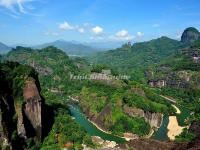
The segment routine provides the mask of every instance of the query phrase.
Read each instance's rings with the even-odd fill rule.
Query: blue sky
[[[200,0],[0,0],[0,42],[8,44],[26,44],[31,45],[54,41],[54,40],[63,39],[69,41],[74,40],[84,42],[118,41],[124,41],[129,40],[135,42],[148,40],[159,37],[164,35],[175,39],[179,39],[181,34],[186,27],[192,26],[200,29]]]

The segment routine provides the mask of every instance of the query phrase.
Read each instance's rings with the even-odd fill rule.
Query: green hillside
[[[146,111],[158,113],[173,114],[174,110],[169,103],[162,98],[154,91],[150,89],[136,83],[130,83],[126,81],[113,79],[108,81],[104,80],[70,80],[70,74],[76,75],[77,74],[88,75],[96,73],[96,74],[101,73],[101,69],[107,69],[97,67],[97,71],[95,67],[89,67],[85,60],[81,58],[77,58],[72,60],[62,51],[54,47],[49,47],[39,50],[33,50],[29,48],[17,47],[17,48],[8,53],[4,58],[4,60],[14,61],[34,67],[39,74],[39,79],[41,84],[43,96],[47,99],[46,102],[51,105],[58,103],[63,103],[67,96],[71,96],[78,97],[80,101],[80,105],[83,110],[89,118],[92,116],[103,118],[100,122],[105,129],[111,131],[116,134],[121,135],[125,132],[132,132],[137,134],[141,136],[148,134],[150,128],[148,122],[145,121],[144,118],[138,117],[132,117],[128,115],[124,111],[124,107],[125,105],[133,108],[137,108]],[[119,122],[122,118],[130,125],[128,128],[124,126],[119,131],[119,126],[123,125]],[[106,115],[102,116],[101,115],[105,110],[109,106],[109,111],[112,112]],[[111,72],[113,76],[115,74],[114,68]],[[111,120],[107,120],[108,116]],[[140,92],[144,93],[141,96]]]
[[[200,120],[200,104],[199,106],[200,92],[199,93],[200,88],[199,84],[200,78],[200,46],[199,41],[197,41],[193,43],[192,42],[191,46],[185,48],[180,51],[176,54],[175,54],[164,60],[152,70],[154,71],[153,79],[149,79],[149,81],[154,82],[154,87],[157,88],[157,83],[161,80],[165,81],[165,85],[161,87],[159,93],[163,95],[168,95],[166,96],[172,97],[177,100],[178,104],[186,108],[191,114],[187,120],[184,120],[188,123],[186,124],[190,124],[193,122],[199,122]],[[179,136],[177,137],[177,141],[184,141],[190,139],[190,133],[185,129],[183,133]]]
[[[103,52],[90,57],[87,59],[93,64],[101,63],[103,64],[107,64],[118,70],[119,72],[123,73],[127,73],[131,74],[132,73],[136,70],[141,70],[149,66],[149,65],[153,65],[158,63],[163,59],[168,56],[178,51],[182,46],[181,42],[171,39],[167,37],[162,37],[157,39],[146,42],[136,43],[131,46],[128,45],[124,45],[120,48],[113,50],[108,51],[103,53]]]

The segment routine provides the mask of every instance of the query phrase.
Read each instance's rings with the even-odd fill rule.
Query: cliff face
[[[147,111],[141,110],[143,109],[134,108],[126,106],[123,107],[124,112],[130,116],[135,117],[144,117],[147,122],[149,123],[152,128],[159,128],[161,124],[162,120],[162,114],[160,113],[154,113]]]
[[[112,109],[110,104],[107,104],[104,108],[98,115],[96,118],[93,118],[93,121],[101,128],[105,130],[107,130],[107,128],[111,123],[107,120],[105,119],[109,117],[112,117],[110,116],[112,112],[111,113]]]
[[[11,148],[11,142],[10,144],[12,133],[14,130],[15,126],[11,124],[15,123],[14,122],[12,119],[12,118],[14,114],[13,110],[15,110],[9,105],[12,104],[8,101],[7,100],[8,96],[7,98],[6,95],[5,95],[0,97],[0,150],[2,146],[3,147]]]
[[[27,138],[33,138],[40,142],[42,135],[42,107],[43,107],[42,103],[42,99],[40,95],[40,89],[37,78],[37,74],[35,74],[34,70],[30,70],[30,74],[27,75],[21,74],[18,71],[15,75],[16,72],[11,70],[15,70],[18,66],[20,69],[24,69],[22,65],[16,64],[10,64],[6,65],[1,68],[2,63],[0,65],[0,122],[0,149],[6,147],[9,149],[23,149]],[[8,70],[3,70],[4,67]],[[28,70],[25,71],[28,72]]]
[[[26,133],[24,122],[24,118],[23,120],[24,116],[23,118],[22,106],[16,103],[15,105],[15,109],[17,116],[17,132],[20,138],[25,139],[27,138]]]
[[[0,70],[0,106],[0,149],[3,147],[11,148],[11,138],[13,131],[14,133],[15,127],[15,122],[13,119],[14,113],[15,115],[14,108],[14,101],[12,96],[12,90],[10,90],[8,82],[6,81],[5,80],[6,75]]]
[[[190,28],[185,29],[182,35],[181,40],[183,43],[190,43],[200,39],[200,32],[196,29],[192,27],[188,27]]]
[[[42,113],[42,100],[37,87],[33,78],[29,78],[29,80],[27,80],[23,91],[24,101],[25,99],[25,105],[24,110],[25,114],[33,127],[38,138],[41,138],[42,134],[42,130],[41,132],[42,126],[42,119],[41,121]]]

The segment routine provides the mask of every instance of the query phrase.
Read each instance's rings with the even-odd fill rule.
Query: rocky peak
[[[144,117],[145,121],[147,121],[153,129],[154,128],[159,128],[162,122],[163,116],[161,113],[155,113],[147,111],[145,111],[141,109],[136,108],[127,106],[125,105],[123,108],[123,109],[125,113],[126,114],[132,117]]]
[[[44,123],[42,119],[44,115],[42,113],[44,109],[44,100],[40,94],[40,87],[36,72],[30,67],[21,65],[17,63],[9,63],[1,64],[0,62],[0,122],[0,150],[2,145],[8,149],[22,149],[25,145],[26,140],[30,138],[34,138],[34,142],[38,142],[42,140],[43,132],[42,128]],[[18,86],[20,82],[24,86]],[[21,72],[18,71],[16,75],[16,70],[20,70]]]
[[[26,82],[23,92],[23,95],[26,102],[25,103],[25,110],[24,110],[28,120],[29,120],[31,124],[34,129],[37,136],[37,137],[41,138],[41,133],[42,125],[41,116],[42,112],[41,111],[42,99],[40,95],[34,79],[33,78],[29,78]]]
[[[191,43],[197,40],[200,40],[200,33],[197,29],[193,27],[188,27],[190,28],[185,29],[181,37],[181,42],[186,43]]]

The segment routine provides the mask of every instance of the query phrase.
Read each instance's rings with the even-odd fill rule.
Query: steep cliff
[[[98,115],[97,117],[93,118],[93,120],[91,121],[93,121],[101,128],[105,130],[107,130],[107,126],[108,127],[110,123],[107,121],[106,120],[107,117],[111,117],[112,109],[111,105],[109,104],[108,103]]]
[[[200,33],[196,28],[190,27],[186,29],[185,29],[181,37],[181,42],[186,43],[191,43],[195,41],[200,39]]]
[[[163,117],[161,113],[155,113],[147,111],[145,111],[141,109],[130,107],[129,107],[125,105],[123,108],[124,112],[130,116],[135,117],[144,117],[145,119],[145,121],[149,122],[150,126],[153,128],[159,128],[161,124],[162,120],[162,116]]]
[[[25,114],[33,127],[38,138],[41,138],[42,134],[42,130],[41,132],[42,126],[42,99],[39,93],[38,87],[36,86],[35,81],[33,78],[28,78],[30,79],[26,80],[25,86],[23,92],[23,96],[25,101],[25,105],[24,110]]]
[[[24,149],[26,145],[26,140],[29,138],[34,138],[35,142],[41,140],[42,134],[42,103],[43,101],[40,95],[40,90],[39,83],[37,77],[37,73],[31,68],[27,66],[20,65],[17,63],[7,63],[5,64],[0,64],[0,86],[1,84],[0,91],[0,144],[1,148],[16,149]]]

